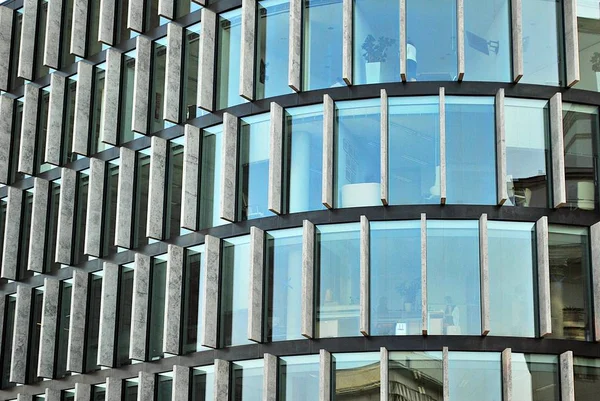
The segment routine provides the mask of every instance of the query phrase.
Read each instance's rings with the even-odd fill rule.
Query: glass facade
[[[149,335],[148,342],[148,360],[155,360],[163,357],[163,334],[165,315],[167,264],[167,255],[156,256],[152,259],[151,274],[151,281],[149,299],[150,297],[149,307],[148,330]]]
[[[214,366],[204,366],[202,367],[192,369],[190,384],[191,389],[190,400],[193,401],[208,401],[214,399],[214,390],[213,386],[214,378]]]
[[[240,64],[241,40],[242,36],[241,27],[241,8],[218,15],[218,21],[217,40],[218,46],[216,70],[216,106],[220,109],[237,105],[245,101],[240,95]]]
[[[204,246],[198,246],[187,249],[186,253],[184,270],[185,278],[184,283],[182,341],[183,353],[200,351],[205,349],[202,345],[202,323],[204,290],[205,286],[205,271],[206,267]]]
[[[317,289],[315,289],[316,303],[316,317],[317,337],[351,337],[359,334],[359,304],[360,270],[359,262],[360,244],[359,224],[353,223],[347,224],[318,226],[316,237],[316,267]]]
[[[377,353],[340,353],[332,355],[333,365],[332,369],[334,377],[335,389],[331,400],[343,400],[364,397],[368,399],[378,398],[380,391],[381,382],[379,360],[380,355]]]
[[[500,353],[476,352],[449,352],[449,372],[448,376],[449,382],[448,394],[451,401],[479,400],[492,401],[501,400],[502,396],[501,372]]]
[[[511,368],[513,380],[512,385],[513,394],[519,394],[522,399],[529,401],[558,401],[560,398],[560,381],[559,374],[558,357],[553,355],[540,355],[516,353],[512,353],[511,358],[512,364]],[[576,399],[580,400],[579,393]]]
[[[236,401],[261,401],[263,398],[263,365],[262,360],[248,360],[246,361],[240,361],[232,364],[231,379],[232,377],[230,399]]]
[[[337,173],[334,177],[334,203],[336,207],[374,206],[381,204],[380,191],[380,103],[377,98],[376,100],[340,102],[336,104],[334,167]]]
[[[393,352],[389,354],[388,370],[389,368],[389,396],[394,398],[405,397],[413,398],[422,396],[431,401],[443,401],[443,381],[442,352]]]
[[[319,394],[319,357],[315,355],[302,356],[282,357],[279,359],[278,380],[279,385],[278,394],[278,399],[282,401],[298,401],[318,398]]]

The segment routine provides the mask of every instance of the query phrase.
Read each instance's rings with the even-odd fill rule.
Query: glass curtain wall
[[[86,352],[85,356],[86,366],[86,371],[88,372],[100,369],[97,360],[99,341],[100,307],[102,300],[102,289],[103,271],[99,271],[89,275],[88,302],[88,307],[86,319]]]
[[[50,192],[48,205],[47,228],[47,240],[45,248],[44,267],[44,272],[50,272],[60,269],[61,264],[55,262],[55,257],[57,237],[59,210],[60,188],[61,180],[58,179],[50,183]]]
[[[360,228],[358,223],[346,223],[348,224],[325,225],[317,226],[316,239],[316,269],[315,276],[317,280],[316,299],[316,337],[351,337],[359,335],[360,271]]]
[[[88,256],[84,252],[87,210],[87,203],[89,192],[89,177],[90,172],[89,168],[77,173],[77,187],[75,212],[76,212],[74,227],[73,259],[75,264],[78,264],[88,260]]]
[[[314,400],[319,398],[319,355],[305,355],[301,356],[279,357],[278,382],[278,400],[283,401],[297,401]]]
[[[594,210],[597,202],[597,192],[596,181],[598,166],[598,150],[599,124],[598,107],[568,103],[563,103],[563,126],[565,161],[565,175],[567,187],[567,206],[587,210]]]
[[[501,354],[489,352],[449,352],[449,385],[448,392],[450,401],[465,401],[469,400],[488,401],[498,401],[502,399]]]
[[[182,115],[180,120],[185,121],[207,114],[204,110],[198,108],[197,103],[198,73],[200,40],[201,22],[185,28],[184,46],[183,83],[183,106],[181,110]]]
[[[61,378],[67,375],[67,371],[66,367],[67,363],[68,339],[70,327],[70,312],[72,293],[73,280],[71,279],[61,281],[60,286],[60,294],[59,311],[57,327],[56,359],[55,366],[55,378]]]
[[[13,91],[17,88],[23,85],[25,81],[17,76],[18,72],[19,55],[21,44],[21,38],[23,14],[23,7],[15,10],[13,16],[13,21],[12,40],[13,44],[11,48],[10,61],[10,75],[9,86],[10,91]],[[69,39],[70,41],[70,34]]]
[[[353,29],[353,72],[352,83],[356,85],[400,81],[400,29],[399,25],[400,19],[400,2],[396,0],[351,0],[354,2],[353,9]]]
[[[302,292],[301,284],[302,280],[302,228],[294,228],[290,229],[269,231],[266,235],[266,282],[265,286],[266,322],[266,337],[268,342],[301,339],[301,314]]]
[[[563,38],[561,33],[563,29],[562,1],[529,0],[522,2],[523,37],[523,54],[524,74],[519,83],[560,86],[564,84]]]
[[[560,384],[558,360],[558,356],[552,355],[540,355],[516,353],[513,352],[511,356],[512,366],[512,390],[513,394],[518,395],[519,399],[525,401],[560,401]],[[576,400],[579,401],[579,395]]]
[[[173,372],[164,372],[166,373],[156,374],[156,388],[155,401],[172,401],[173,383]]]
[[[289,0],[260,0],[258,4],[258,9],[256,38],[257,54],[255,70],[255,99],[261,99],[281,95],[294,93],[288,85],[289,26]]]
[[[41,323],[43,311],[43,304],[44,286],[33,289],[30,321],[29,342],[29,348],[27,366],[27,383],[34,383],[43,380],[37,376],[37,370],[39,354],[41,333]]]
[[[205,268],[204,245],[200,245],[186,250],[184,273],[185,277],[183,294],[182,345],[183,353],[187,353],[205,350],[206,348],[202,346],[202,329],[203,303],[205,284]]]
[[[20,147],[20,134],[16,134],[12,136],[11,151],[9,155],[9,182],[11,183],[24,178],[24,174],[18,172],[18,163]],[[24,103],[24,96],[16,99],[13,104],[14,108],[13,121],[13,132],[18,133],[22,132]]]
[[[118,158],[107,162],[106,166],[105,199],[104,215],[103,220],[104,228],[102,238],[102,250],[104,254],[111,253],[116,253],[117,249],[115,245],[116,218],[118,182],[119,173],[120,159]]]
[[[555,225],[549,225],[549,234],[548,238],[550,269],[550,286],[552,330],[551,338],[579,340],[583,341],[590,340],[591,334],[590,323],[591,315],[590,262],[588,229],[584,228]]]
[[[120,101],[121,107],[119,113],[119,139],[120,143],[128,143],[140,135],[135,133],[132,130],[132,119],[133,101],[134,83],[136,56],[136,49],[122,55],[121,76],[121,86]]]
[[[221,109],[237,105],[247,101],[239,96],[240,89],[241,41],[242,34],[241,29],[241,9],[236,9],[225,13],[219,14],[218,20],[217,39],[216,83],[216,108]]]
[[[361,399],[372,400],[379,399],[381,382],[380,371],[380,352],[375,353],[339,353],[333,354],[332,359],[333,380],[335,384],[334,391],[332,395],[332,401],[353,400]]]
[[[443,401],[443,381],[442,352],[391,352],[389,355],[389,396],[391,400],[399,399],[413,399],[417,400],[421,398],[428,401]]]
[[[136,154],[136,162],[134,204],[133,248],[148,244],[148,239],[146,235],[148,204],[149,179],[150,169],[150,148],[140,150]]]
[[[74,124],[75,102],[77,85],[78,75],[76,74],[71,76],[67,79],[67,83],[65,103],[64,114],[65,118],[62,136],[62,142],[61,161],[65,164],[75,161],[77,159],[77,155],[72,152],[72,147]]]
[[[123,384],[123,401],[137,401],[138,389],[138,379],[128,379],[130,380],[125,380]]]
[[[421,0],[406,0],[407,74],[407,81],[453,81],[457,79],[457,31],[456,24],[457,18],[456,1],[436,0],[432,2],[425,2]]]
[[[286,187],[287,199],[288,211],[290,213],[324,209],[321,196],[322,184],[323,108],[322,104],[310,106],[285,109],[284,142],[285,156],[284,177],[290,177],[283,182]]]
[[[167,179],[166,191],[165,214],[165,238],[172,238],[182,234],[182,230],[180,226],[181,218],[181,208],[183,185],[184,137],[183,136],[170,140],[168,146]]]
[[[488,230],[489,280],[491,284],[489,289],[490,301],[490,334],[496,336],[535,337],[536,331],[536,294],[535,290],[537,279],[536,268],[536,248],[535,223],[488,221]]]
[[[149,315],[147,331],[148,335],[148,354],[147,359],[152,361],[163,357],[163,333],[165,313],[166,290],[167,280],[167,262],[168,256],[164,254],[152,258],[151,273],[151,277]]]
[[[167,127],[170,123],[166,122],[163,118],[165,94],[166,67],[167,49],[167,38],[164,37],[153,42],[152,47],[152,69],[150,109],[150,133],[155,133]]]
[[[505,98],[505,132],[507,180],[508,200],[503,204],[507,206],[532,207],[549,207],[551,174],[550,168],[551,164],[550,155],[549,120],[548,102],[544,100]]]
[[[432,335],[481,335],[479,243],[479,232],[478,221],[456,220],[436,220],[427,222],[427,255],[428,333]]]
[[[370,222],[370,242],[371,246],[370,257],[370,335],[416,335],[421,334],[421,236],[420,221],[386,221],[386,222]]]
[[[220,190],[221,184],[222,156],[223,124],[202,130],[200,185],[199,215],[200,217],[199,225],[201,229],[213,227],[228,223],[221,219],[219,207],[221,199],[221,194]]]
[[[342,50],[343,40],[342,21],[343,17],[342,8],[342,0],[317,1],[313,0],[303,0],[302,18],[303,22],[302,85],[302,91],[345,86],[342,77]]]
[[[51,89],[50,85],[45,87],[41,88],[37,129],[36,138],[34,172],[37,174],[50,170],[52,166],[44,162],[44,158],[46,145],[46,138],[48,127],[48,118],[50,95]]]
[[[96,385],[92,386],[92,388],[91,401],[105,401],[106,393],[106,385],[104,384],[98,384],[100,385]]]
[[[268,113],[242,119],[240,126],[239,139],[239,161],[238,184],[238,216],[240,220],[247,220],[271,216],[274,214],[268,209],[269,158],[270,128],[270,116]]]
[[[509,0],[466,0],[464,4],[465,42],[465,80],[474,81],[491,81],[510,82],[512,78],[512,60],[511,15],[511,5]]]
[[[60,40],[61,40],[60,51],[60,68],[63,69],[75,63],[75,56],[70,53],[70,44],[72,33],[72,25],[73,27],[72,18],[73,10],[74,0],[63,0],[63,14],[61,32],[62,34]]]
[[[338,208],[381,205],[380,178],[380,107],[380,99],[369,99],[371,100],[345,101],[336,103],[336,109],[334,149],[334,205]]]
[[[205,366],[192,369],[190,386],[191,388],[190,401],[208,401],[214,399],[214,365]]]
[[[600,388],[600,360],[596,359],[591,359],[579,357],[574,357],[574,377],[575,397],[576,401],[593,401],[597,399]]]
[[[221,286],[220,315],[221,345],[226,346],[231,346],[249,344],[247,329],[248,325],[249,282],[250,278],[249,265],[250,235],[224,239],[222,249]]]
[[[102,43],[98,41],[99,26],[100,12],[101,14],[100,6],[101,0],[88,0],[89,16],[87,26],[87,55],[90,56],[100,52],[102,49]]]
[[[33,276],[33,272],[28,269],[29,250],[31,230],[31,226],[33,206],[34,189],[24,190],[23,196],[20,229],[19,252],[17,278],[20,280]]]
[[[573,88],[595,91],[600,91],[600,8],[595,0],[577,0],[577,20],[579,51],[579,64],[580,80]]]
[[[105,87],[106,63],[102,63],[95,66],[93,70],[93,94],[91,110],[91,149],[90,153],[93,154],[100,152],[111,146],[106,144],[101,139],[101,128],[103,125],[102,119],[103,115],[103,100]]]
[[[0,349],[1,363],[1,378],[0,387],[3,388],[13,387],[15,384],[9,381],[10,375],[10,370],[12,359],[12,343],[14,331],[14,326],[16,302],[16,294],[11,294],[6,296],[5,303],[6,301],[5,310],[3,311],[5,320],[4,327],[4,338],[2,338],[2,348]]]
[[[495,118],[494,99],[486,97],[468,97],[446,96],[446,142],[447,204],[496,204],[496,163]]]
[[[389,176],[389,204],[440,204],[440,138],[439,97],[435,96],[422,97],[400,98],[401,97],[389,98],[389,117],[388,121],[389,137],[388,142],[390,158],[388,162]]]
[[[130,335],[132,323],[131,317],[133,294],[134,263],[120,266],[119,279],[118,312],[116,326],[117,328],[116,349],[116,367],[130,364],[129,353]]]
[[[254,360],[240,361],[232,364],[231,373],[232,378],[230,390],[231,392],[230,399],[236,401],[263,401],[263,367],[264,363],[262,359]]]

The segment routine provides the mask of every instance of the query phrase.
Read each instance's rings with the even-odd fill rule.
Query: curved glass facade
[[[592,401],[600,388],[600,218],[599,211],[600,88],[599,13],[597,3],[585,0],[224,0],[62,1],[0,1],[0,400],[70,400],[369,401]]]

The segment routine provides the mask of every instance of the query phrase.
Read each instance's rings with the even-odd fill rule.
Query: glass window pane
[[[45,252],[45,263],[44,272],[57,271],[60,267],[60,263],[55,263],[55,257],[57,237],[57,232],[59,212],[60,186],[60,180],[55,180],[50,183],[50,193],[48,211],[48,217],[47,240]]]
[[[257,45],[257,55],[255,71],[256,98],[261,99],[280,95],[294,93],[288,85],[289,24],[289,2],[285,0],[261,0],[258,4],[257,31],[256,37]]]
[[[580,80],[573,88],[595,91],[600,91],[600,9],[596,0],[577,0],[577,18],[579,49]]]
[[[73,389],[69,389],[71,390],[63,390],[61,393],[61,401],[75,401],[75,390]]]
[[[100,369],[97,363],[99,340],[100,307],[102,300],[102,283],[103,271],[89,275],[88,304],[88,310],[86,318],[86,352],[85,356],[86,366],[86,371],[92,371]]]
[[[564,66],[561,60],[563,51],[562,38],[559,32],[562,31],[562,1],[554,0],[550,1],[544,0],[529,0],[522,2],[523,38],[523,51],[524,73],[523,78],[518,82],[532,84],[562,86],[564,77]]]
[[[156,395],[155,397],[156,401],[172,401],[173,376],[173,372],[168,372],[166,373],[156,375]]]
[[[457,34],[456,25],[456,2],[437,0],[433,2],[425,2],[421,0],[406,0],[407,20],[406,25],[407,41],[407,81],[452,81],[457,79],[457,50],[456,38]]]
[[[595,186],[595,180],[597,168],[599,127],[598,108],[593,106],[578,105],[569,103],[563,103],[563,127],[565,158],[565,173],[567,188],[567,205],[578,209],[593,210],[597,201],[597,190]]]
[[[183,353],[195,352],[207,349],[201,345],[203,332],[202,329],[202,320],[203,312],[202,305],[204,294],[204,271],[205,267],[204,246],[199,246],[187,249],[186,253],[184,273],[185,275],[183,305],[183,322],[182,343]]]
[[[150,300],[150,306],[148,326],[148,359],[153,360],[160,359],[163,355],[162,349],[163,343],[163,335],[165,307],[166,285],[167,255],[162,255],[152,258]]]
[[[221,317],[220,324],[222,345],[225,346],[251,344],[247,337],[249,291],[249,263],[250,237],[247,235],[223,240],[222,250],[221,285]]]
[[[285,177],[289,176],[288,191],[288,209],[290,213],[324,209],[321,196],[322,184],[323,106],[319,105],[286,109],[285,124],[285,137],[284,141],[286,152],[286,172]]]
[[[184,121],[205,115],[205,111],[197,107],[198,68],[199,60],[200,37],[201,23],[187,27],[185,31],[185,40],[184,47],[185,53],[184,57],[183,90],[183,95],[182,120]]]
[[[147,148],[137,152],[136,157],[136,173],[135,180],[134,209],[133,246],[138,247],[148,243],[148,239],[146,236],[146,232],[148,205],[149,177],[150,171],[150,149]]]
[[[421,238],[420,221],[389,221],[387,222],[374,222],[370,223],[371,250],[370,255],[370,331],[371,335],[416,335],[421,334]]]
[[[237,9],[219,15],[218,22],[217,54],[216,73],[216,105],[217,109],[221,109],[237,105],[247,101],[239,96],[240,90],[239,84],[240,80],[241,33],[241,9]]]
[[[591,359],[578,357],[574,357],[574,362],[575,397],[577,401],[594,401],[598,398],[598,394],[600,391],[600,359]]]
[[[318,1],[303,0],[303,7],[303,74],[302,87],[304,91],[333,87],[345,86],[342,77],[342,17],[342,0]]]
[[[26,190],[23,195],[21,221],[20,227],[21,227],[18,264],[17,278],[20,280],[33,276],[33,272],[28,269],[29,246],[30,242],[31,226],[33,207],[33,195],[34,189],[30,190]]]
[[[269,113],[243,119],[240,128],[239,141],[240,139],[239,150],[238,197],[240,220],[247,220],[265,217],[274,215],[268,208],[269,159],[270,123]]]
[[[18,72],[19,55],[21,44],[22,21],[23,17],[23,7],[15,10],[13,18],[13,25],[12,38],[13,44],[11,48],[10,63],[10,90],[13,91],[17,88],[23,85],[25,81],[17,76]],[[70,40],[71,34],[68,35],[68,40]],[[72,3],[73,0],[66,0]]]
[[[43,303],[44,287],[33,288],[32,298],[33,297],[31,309],[29,340],[29,357],[27,362],[29,366],[27,383],[33,383],[41,381],[43,379],[37,376],[37,370],[40,346],[41,328],[41,324],[43,309]]]
[[[511,7],[509,0],[466,0],[464,4],[465,22],[465,80],[474,81],[491,81],[510,82],[512,78],[512,66],[511,62],[512,50],[512,41],[510,29],[511,25],[510,20]]]
[[[167,174],[167,185],[165,209],[165,238],[172,238],[182,234],[182,230],[180,226],[181,212],[182,188],[183,171],[184,141],[184,137],[179,137],[170,141],[168,146],[169,152]]]
[[[267,341],[277,341],[301,339],[301,313],[302,291],[301,287],[302,277],[302,228],[293,228],[291,229],[272,231],[267,233],[266,242],[266,261],[267,273],[266,278],[267,282],[265,288],[267,293],[265,294],[267,309],[266,333]]]
[[[104,253],[116,253],[117,249],[115,245],[116,218],[117,204],[117,196],[120,158],[107,162],[106,180],[105,189],[106,193],[104,213],[104,217],[103,248]]]
[[[119,139],[120,143],[124,143],[132,141],[137,136],[132,130],[133,93],[134,89],[134,81],[136,57],[136,53],[134,49],[133,51],[123,54],[122,58],[121,77],[121,84],[120,103],[122,107],[120,109],[119,132]]]
[[[84,253],[86,224],[87,220],[87,201],[89,193],[89,178],[90,170],[86,169],[77,173],[77,199],[75,208],[76,210],[74,244],[74,260],[75,264],[78,264],[88,260],[88,256]]]
[[[4,327],[5,334],[2,340],[1,359],[2,363],[1,364],[2,374],[0,387],[3,388],[13,387],[15,384],[9,381],[12,356],[12,342],[14,331],[15,310],[16,304],[16,295],[8,295],[6,298],[6,304],[4,312],[4,321],[5,329]]]
[[[100,152],[111,146],[101,141],[101,129],[104,124],[102,120],[103,114],[103,98],[105,87],[106,63],[101,63],[103,64],[96,65],[93,70],[93,93],[91,111],[91,149],[90,153],[93,154]]]
[[[348,223],[350,224],[326,225],[318,226],[316,237],[317,256],[316,260],[318,284],[317,297],[317,320],[316,329],[317,337],[350,337],[359,335],[359,307],[360,285],[360,228],[358,223]]]
[[[439,114],[439,98],[434,96],[410,98],[389,98],[389,154],[395,156],[389,158],[389,204],[440,204],[440,147]]]
[[[333,354],[333,366],[335,389],[332,399],[332,401],[338,400],[379,399],[381,379],[380,376],[380,353],[343,353]]]
[[[62,163],[69,163],[74,161],[77,159],[77,155],[72,152],[72,147],[74,124],[75,103],[77,83],[77,75],[67,78],[67,84],[64,114],[65,115],[61,157]]]
[[[214,367],[211,365],[192,369],[191,386],[191,394],[190,401],[214,401]]]
[[[368,84],[384,82],[394,82],[400,80],[400,46],[399,8],[400,2],[396,0],[352,0],[354,4],[353,60],[353,84]]]
[[[508,199],[503,205],[510,206],[533,207],[548,207],[550,196],[550,170],[549,129],[549,119],[548,102],[544,100],[505,98],[505,133]]]
[[[501,354],[488,352],[449,352],[449,389],[450,401],[499,401],[502,397],[501,368]]]
[[[443,401],[443,377],[442,356],[442,352],[391,352],[389,355],[389,391],[390,399],[402,399],[402,397],[409,400],[413,399],[418,400],[421,396],[428,401]]]
[[[550,268],[550,285],[552,328],[551,338],[580,340],[584,341],[590,339],[590,276],[591,272],[590,263],[588,229],[583,228],[555,225],[549,225],[549,235],[548,239]]]
[[[51,169],[53,166],[43,162],[45,153],[46,143],[46,138],[48,127],[48,118],[49,106],[51,87],[42,88],[40,93],[39,114],[39,118],[37,126],[35,161],[34,167],[37,174]]]
[[[201,160],[200,199],[199,203],[200,211],[200,220],[199,225],[201,229],[217,226],[228,223],[220,218],[220,212],[219,208],[221,197],[220,187],[221,183],[222,155],[222,125],[203,130],[201,154],[202,152]]]
[[[138,384],[138,380],[137,379],[133,379],[131,380],[127,380],[124,382],[123,393],[123,400],[126,401],[137,401]]]
[[[106,390],[105,385],[94,385],[96,386],[92,386],[92,394],[91,401],[103,401],[105,400]]]
[[[513,396],[520,400],[527,401],[559,401],[560,395],[558,357],[554,355],[536,355],[530,354],[512,353],[512,388]]]
[[[133,285],[134,272],[133,268],[134,264],[122,265],[120,269],[118,307],[119,312],[117,316],[117,346],[116,360],[117,366],[129,364],[129,347],[130,339],[132,303]]]
[[[263,360],[256,360],[240,361],[232,364],[231,401],[262,401],[263,397]]]
[[[60,288],[60,299],[57,336],[57,344],[56,369],[56,378],[61,378],[67,375],[66,365],[67,363],[68,338],[70,327],[70,313],[72,289],[72,279],[61,281]]]
[[[98,53],[102,50],[102,43],[98,41],[99,26],[100,12],[100,0],[90,0],[88,5],[89,9],[89,15],[87,29],[87,47],[88,45],[87,52],[88,56]]]
[[[535,337],[536,320],[535,303],[536,295],[534,291],[535,285],[534,278],[536,262],[535,253],[536,246],[535,223],[488,221],[488,249],[490,293],[490,334],[496,336]]]
[[[479,242],[479,234],[478,221],[452,220],[436,220],[427,222],[427,262],[428,330],[429,334],[462,335],[481,335],[480,290]]]
[[[446,101],[446,138],[447,176],[447,204],[497,204],[496,194],[495,119],[494,99],[483,97],[463,97],[447,96]]]
[[[334,164],[336,172],[334,176],[334,207],[381,206],[380,177],[380,99],[349,101],[336,103],[335,136],[334,140],[335,146]]]
[[[319,355],[308,355],[306,356],[299,356],[283,357],[279,358],[278,400],[282,401],[296,401],[315,400],[319,398]]]
[[[11,183],[24,178],[24,174],[18,172],[18,163],[20,147],[20,140],[23,123],[24,97],[16,98],[15,104],[14,102],[13,129],[14,135],[12,135],[11,151],[9,155],[9,182]]]
[[[167,126],[165,121],[163,120],[164,100],[165,96],[164,89],[165,91],[166,58],[167,54],[166,37],[153,42],[152,47],[152,69],[151,90],[150,129],[150,133],[154,133],[163,129]]]

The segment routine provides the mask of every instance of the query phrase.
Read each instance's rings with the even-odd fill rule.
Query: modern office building
[[[600,397],[600,6],[593,0],[215,0],[201,4],[187,0],[0,0],[0,401],[183,401],[597,401]]]

